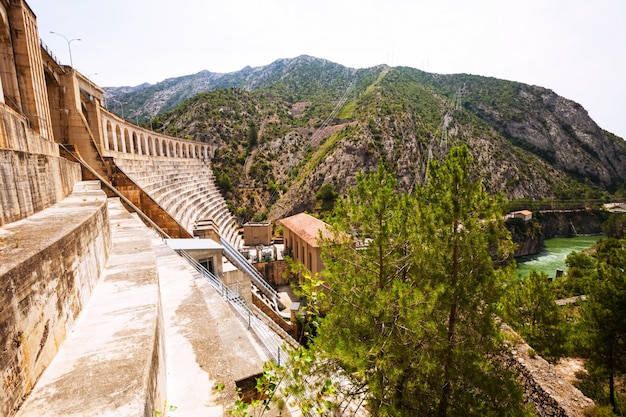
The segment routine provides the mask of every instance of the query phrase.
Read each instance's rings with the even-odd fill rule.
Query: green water
[[[527,277],[532,269],[545,272],[548,276],[554,277],[557,269],[566,271],[565,259],[570,252],[574,251],[578,252],[592,247],[596,242],[603,238],[603,235],[582,236],[567,238],[558,238],[546,239],[540,254],[517,258],[517,273],[523,277]]]

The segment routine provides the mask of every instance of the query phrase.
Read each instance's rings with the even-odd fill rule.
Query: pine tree
[[[429,305],[426,299],[428,290],[415,280],[418,275],[414,269],[412,248],[409,239],[411,213],[408,196],[398,193],[396,180],[381,166],[371,175],[358,175],[356,187],[348,192],[348,197],[339,202],[333,224],[336,236],[323,253],[325,268],[323,277],[329,292],[328,314],[323,321],[314,345],[325,357],[338,361],[347,374],[355,376],[354,385],[367,387],[369,408],[373,415],[413,415],[407,405],[415,375],[413,371],[421,359],[418,353],[424,343],[423,316]],[[352,236],[348,242],[339,236]]]
[[[427,352],[438,361],[426,376],[434,405],[430,411],[441,417],[449,415],[499,415],[503,412],[512,415],[523,410],[513,405],[520,399],[520,393],[510,375],[496,358],[500,350],[498,325],[495,321],[495,306],[502,292],[504,282],[511,278],[511,268],[494,269],[494,265],[510,256],[512,248],[510,237],[503,223],[502,209],[503,203],[500,198],[488,195],[480,182],[469,177],[469,168],[472,161],[466,146],[452,149],[443,164],[433,163],[428,168],[428,183],[417,191],[419,227],[415,246],[421,248],[417,255],[418,268],[434,288],[440,288],[433,310],[429,313],[428,320],[436,325]]]
[[[597,278],[588,296],[587,301],[581,307],[581,318],[579,336],[594,369],[605,377],[609,386],[609,401],[615,414],[621,415],[625,411],[618,409],[615,380],[617,376],[626,374],[626,272],[624,268],[626,264],[626,240],[609,239],[598,250],[599,261],[597,269]]]
[[[335,238],[325,242],[323,279],[328,296],[327,313],[311,348],[324,363],[334,362],[351,377],[353,386],[364,388],[369,411],[375,416],[519,415],[524,413],[519,387],[497,359],[501,341],[493,312],[504,282],[512,273],[508,268],[495,269],[494,265],[511,254],[512,245],[502,219],[501,199],[487,195],[480,182],[469,179],[470,156],[466,147],[452,149],[444,164],[433,163],[429,169],[427,185],[417,188],[413,195],[398,193],[396,180],[381,166],[372,174],[358,176],[356,187],[338,204],[334,221]]]
[[[532,270],[528,277],[510,284],[503,299],[501,316],[503,320],[521,334],[525,341],[537,351],[542,357],[554,361],[558,359],[562,352],[565,341],[565,337],[562,325],[563,321],[561,310],[555,302],[556,298],[550,281],[545,273]]]

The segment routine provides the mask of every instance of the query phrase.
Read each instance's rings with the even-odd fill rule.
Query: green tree
[[[604,243],[598,251],[599,259],[597,270],[597,278],[591,290],[587,295],[587,302],[582,305],[580,312],[581,316],[579,336],[594,372],[605,377],[609,387],[608,399],[615,413],[619,415],[623,414],[625,410],[618,407],[615,381],[617,377],[626,373],[626,272],[624,268],[626,264],[626,241],[613,239]]]
[[[232,190],[232,182],[230,176],[225,172],[219,172],[217,176],[217,180],[218,186],[222,189],[227,192]]]
[[[411,415],[411,406],[416,368],[421,360],[419,356],[425,337],[423,317],[430,304],[426,296],[429,290],[414,280],[419,277],[414,268],[412,248],[409,241],[411,211],[409,207],[409,197],[398,192],[396,179],[382,165],[371,175],[358,175],[356,187],[348,191],[346,198],[338,201],[332,223],[337,237],[331,241],[327,241],[323,253],[325,268],[323,276],[329,295],[324,308],[328,310],[313,346],[326,359],[337,362],[352,377],[353,386],[367,388],[368,406],[373,415]]]
[[[330,220],[333,238],[321,239],[325,267],[322,277],[305,277],[306,310],[309,315],[311,332],[316,334],[311,343],[295,352],[288,365],[280,370],[276,385],[283,395],[296,397],[304,410],[316,409],[319,414],[353,414],[354,407],[364,403],[372,416],[507,416],[526,415],[520,387],[498,358],[502,349],[500,332],[494,313],[504,283],[512,274],[512,268],[493,268],[512,253],[512,243],[503,222],[500,198],[487,195],[480,183],[468,177],[470,158],[466,147],[453,148],[443,164],[434,163],[429,167],[427,184],[411,194],[399,192],[395,178],[381,165],[372,174],[358,174],[356,186],[338,201],[334,217]]]
[[[248,142],[248,149],[249,151],[253,149],[257,146],[258,140],[258,128],[257,126],[253,121],[250,125],[247,136]]]
[[[480,183],[469,178],[470,157],[466,147],[452,149],[444,164],[433,163],[428,170],[428,183],[411,195],[398,193],[396,179],[381,166],[370,175],[359,175],[356,187],[337,203],[336,215],[332,222],[336,238],[325,242],[323,281],[328,294],[327,313],[311,346],[321,361],[335,363],[351,377],[352,386],[364,389],[369,411],[375,416],[488,415],[523,414],[520,388],[496,358],[501,348],[499,330],[494,313],[503,282],[513,273],[510,268],[495,269],[494,264],[511,255],[512,245],[502,219],[501,199],[488,195]]]
[[[502,317],[505,322],[513,327],[525,340],[529,344],[545,358],[554,361],[561,356],[565,339],[563,327],[563,315],[556,302],[552,284],[545,273],[539,273],[533,270],[527,278],[518,281],[508,286],[502,302]]]
[[[443,164],[433,163],[428,167],[428,180],[426,186],[417,190],[418,233],[416,242],[418,269],[432,288],[439,288],[434,307],[427,319],[435,327],[425,353],[436,360],[436,364],[427,370],[426,377],[433,406],[424,415],[436,412],[437,416],[458,415],[510,415],[523,412],[523,408],[514,406],[520,399],[520,392],[512,377],[494,357],[501,351],[499,327],[495,321],[495,308],[503,289],[503,285],[512,275],[512,267],[494,268],[494,265],[511,256],[513,248],[509,233],[504,224],[502,214],[503,202],[500,197],[488,195],[480,181],[472,180],[468,174],[472,161],[466,146],[452,148]]]
[[[334,189],[332,183],[324,183],[320,188],[316,194],[316,200],[321,201],[321,206],[322,210],[327,211],[332,210],[339,195]]]
[[[608,219],[603,223],[603,229],[605,236],[620,239],[626,237],[626,213],[615,213],[610,215]]]

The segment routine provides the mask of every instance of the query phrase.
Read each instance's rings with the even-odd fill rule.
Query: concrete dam
[[[165,416],[172,405],[180,416],[223,416],[236,399],[238,385],[261,373],[264,361],[286,358],[285,345],[296,346],[283,321],[280,326],[267,316],[275,315],[276,293],[237,251],[244,243],[236,221],[214,183],[211,161],[215,149],[209,144],[167,136],[136,126],[106,110],[103,90],[71,66],[62,65],[39,39],[36,16],[24,0],[0,0],[0,383],[0,417],[83,416]],[[531,369],[530,358],[513,357],[514,367],[522,367],[531,398],[539,398],[546,415],[576,415],[590,401],[559,382],[556,390],[549,386],[555,379],[551,372],[542,383]]]
[[[59,63],[38,37],[36,17],[24,0],[0,0],[2,67],[0,74],[0,368],[0,416],[152,416],[176,405],[179,415],[222,416],[235,399],[237,382],[261,373],[263,362],[279,355],[285,332],[241,317],[231,300],[239,300],[253,320],[264,315],[249,302],[252,296],[250,278],[236,268],[227,271],[223,247],[238,248],[243,244],[238,224],[215,185],[210,159],[214,150],[208,144],[166,136],[128,123],[105,109],[102,89],[71,67]],[[211,259],[217,283],[193,265],[198,259],[185,259],[167,244],[168,240],[194,237],[199,224],[207,224],[214,243],[203,248],[203,260]]]

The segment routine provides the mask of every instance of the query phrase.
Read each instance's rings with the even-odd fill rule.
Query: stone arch
[[[123,134],[119,125],[117,123],[115,126],[115,137],[114,150],[118,152],[123,152],[124,147],[123,138]]]
[[[157,137],[156,139],[155,137],[156,151],[155,156],[163,156],[163,142],[161,138]]]
[[[144,133],[141,130],[139,133],[138,150],[138,154],[141,155],[145,155],[146,153],[146,146]]]
[[[113,150],[115,147],[115,138],[112,126],[110,120],[106,120],[105,127],[105,137],[106,149],[109,150]]]
[[[170,157],[174,157],[175,155],[175,146],[173,142],[174,141],[169,140],[168,143],[168,149],[167,156]]]
[[[147,150],[146,154],[150,156],[154,156],[156,155],[154,147],[154,141],[152,136],[150,134],[147,138]]]
[[[123,126],[122,129],[122,138],[123,148],[119,151],[126,153],[129,151],[130,145],[130,136],[129,131],[127,126]]]

